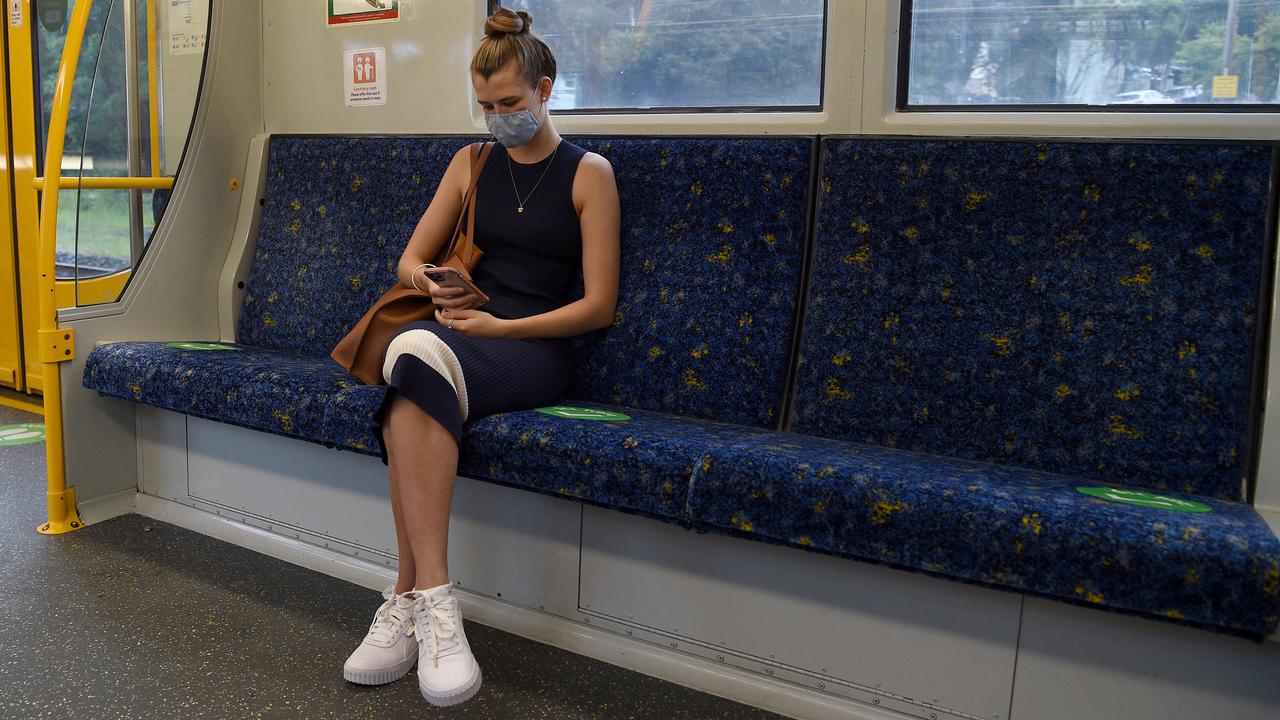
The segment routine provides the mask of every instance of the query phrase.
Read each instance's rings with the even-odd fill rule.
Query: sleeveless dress
[[[562,139],[556,150],[540,162],[525,165],[512,160],[499,142],[482,169],[476,192],[475,242],[485,253],[472,272],[472,280],[491,297],[490,302],[478,308],[500,318],[513,319],[545,313],[572,302],[581,269],[581,230],[571,188],[585,150]],[[567,389],[572,362],[569,338],[484,338],[465,335],[433,320],[412,322],[399,329],[388,344],[382,374],[389,388],[373,419],[374,436],[381,438],[385,414],[397,392],[402,394],[449,430],[460,444],[465,421],[492,414],[555,404]],[[527,197],[523,212],[519,212],[513,181],[522,197]],[[384,465],[388,462],[385,442],[379,452]]]

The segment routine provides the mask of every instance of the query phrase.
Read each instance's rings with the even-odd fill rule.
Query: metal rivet
[[[878,698],[873,698],[872,700],[873,704],[878,705],[880,704],[880,699]]]
[[[717,659],[720,661],[724,661],[724,659],[725,659],[723,655],[717,655]]]
[[[933,720],[937,720],[937,716],[938,717],[936,713],[930,713],[930,719]]]
[[[772,669],[768,669],[767,668],[766,673],[771,676],[774,675],[774,671]]]
[[[671,642],[670,645],[672,648],[676,648],[677,647],[677,643],[675,642]]]
[[[632,636],[633,634],[634,633],[630,630],[627,630],[626,633],[628,636]]]
[[[823,682],[819,682],[818,685],[819,689],[825,689],[825,683]]]

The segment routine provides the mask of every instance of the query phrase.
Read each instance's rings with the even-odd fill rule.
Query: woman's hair
[[[534,16],[526,11],[515,11],[500,7],[485,23],[485,36],[481,41],[471,64],[471,72],[480,74],[486,80],[513,59],[517,61],[523,77],[530,86],[536,86],[541,77],[546,76],[554,82],[556,75],[556,62],[552,52],[545,42],[530,32]]]

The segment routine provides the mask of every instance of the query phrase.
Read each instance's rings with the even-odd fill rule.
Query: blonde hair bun
[[[533,15],[527,11],[515,11],[505,8],[501,8],[486,20],[484,31],[486,36],[495,37],[506,35],[518,35],[529,33],[533,22]]]

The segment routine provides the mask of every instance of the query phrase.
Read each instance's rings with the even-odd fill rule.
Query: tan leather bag
[[[330,353],[330,357],[366,384],[375,385],[383,382],[382,371],[386,350],[395,332],[410,322],[433,319],[436,307],[428,293],[405,285],[397,279],[397,284],[380,297]],[[438,266],[452,266],[467,277],[483,255],[483,251],[474,242],[476,188],[482,168],[493,148],[493,143],[476,143],[471,148],[471,181],[464,198],[463,207],[450,242],[433,263]],[[467,228],[463,233],[464,220]]]

